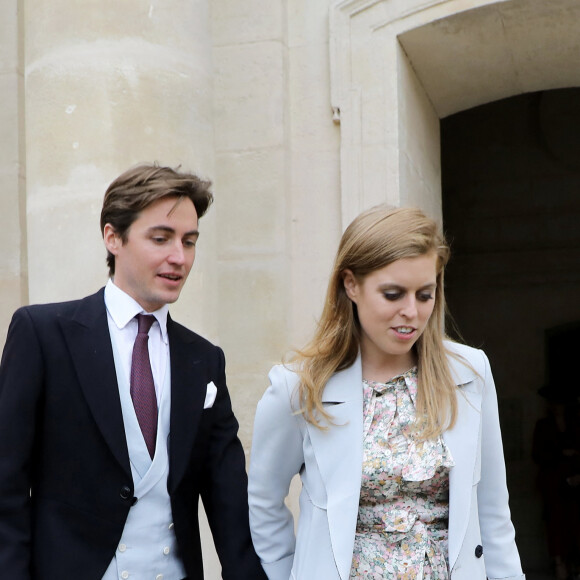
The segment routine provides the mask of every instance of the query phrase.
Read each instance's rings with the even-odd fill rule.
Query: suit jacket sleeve
[[[0,367],[0,569],[3,577],[19,580],[31,578],[31,502],[30,498],[31,474],[36,463],[34,456],[38,413],[42,395],[43,375],[42,351],[29,314],[25,309],[20,309],[14,315],[10,325]]]
[[[230,580],[260,580],[266,578],[252,545],[249,531],[247,489],[247,478],[245,466],[245,455],[237,435],[238,423],[233,413],[230,399],[225,380],[225,361],[222,349],[216,348],[218,355],[218,364],[217,395],[212,409],[213,417],[206,462],[203,468],[205,475],[201,491],[201,495],[214,540],[215,545],[222,567],[222,578]]]
[[[484,353],[480,350],[483,360],[482,378],[484,382],[484,389],[482,402],[481,443],[481,477],[478,487],[478,506],[481,534],[487,575],[489,579],[523,579],[519,556],[515,541],[515,531],[511,519],[508,504],[508,493],[503,450],[500,429],[496,391],[488,359]]]
[[[292,569],[295,547],[294,523],[292,515],[284,500],[288,494],[291,480],[301,469],[304,462],[303,449],[303,436],[299,424],[299,417],[295,415],[291,402],[295,384],[289,385],[286,380],[289,376],[296,377],[281,366],[275,366],[269,376],[271,384],[258,404],[255,419],[249,478],[250,525],[255,548],[270,580],[288,580]]]

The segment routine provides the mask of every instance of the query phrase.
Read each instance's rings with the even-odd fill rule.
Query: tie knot
[[[155,319],[154,317],[150,315],[138,314],[136,317],[138,321],[138,334],[148,334],[149,331]]]

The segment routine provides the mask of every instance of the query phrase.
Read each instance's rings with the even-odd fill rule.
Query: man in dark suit
[[[222,567],[222,578],[233,580],[266,579],[253,549],[249,533],[245,461],[226,385],[223,351],[171,319],[167,305],[176,301],[194,262],[199,220],[213,200],[208,183],[191,174],[153,165],[142,165],[125,172],[108,187],[103,204],[101,224],[111,278],[105,288],[93,295],[73,302],[22,307],[15,313],[10,326],[0,368],[0,577],[12,580],[126,580],[202,580],[203,572],[197,506],[201,495]]]

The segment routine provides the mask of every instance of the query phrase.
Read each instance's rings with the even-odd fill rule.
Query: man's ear
[[[352,301],[356,304],[357,298],[358,283],[356,278],[350,269],[345,269],[342,273],[342,277],[345,290],[348,297]]]
[[[116,255],[120,246],[122,245],[122,241],[120,236],[116,232],[114,228],[111,224],[107,223],[104,227],[103,232],[103,237],[104,243],[106,248],[111,254]]]

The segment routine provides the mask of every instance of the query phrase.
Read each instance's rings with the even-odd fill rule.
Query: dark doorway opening
[[[538,468],[532,458],[532,439],[536,423],[545,413],[545,400],[537,393],[549,380],[546,339],[550,329],[580,322],[580,89],[574,88],[526,94],[485,105],[447,117],[441,123],[443,212],[445,230],[451,242],[452,256],[446,279],[446,291],[450,310],[465,342],[484,349],[490,358],[498,393],[510,492],[510,503],[523,565],[526,571],[549,571],[550,563],[541,497],[537,485]],[[557,381],[564,388],[580,395],[579,374],[573,365],[580,353],[559,358],[561,367]]]

